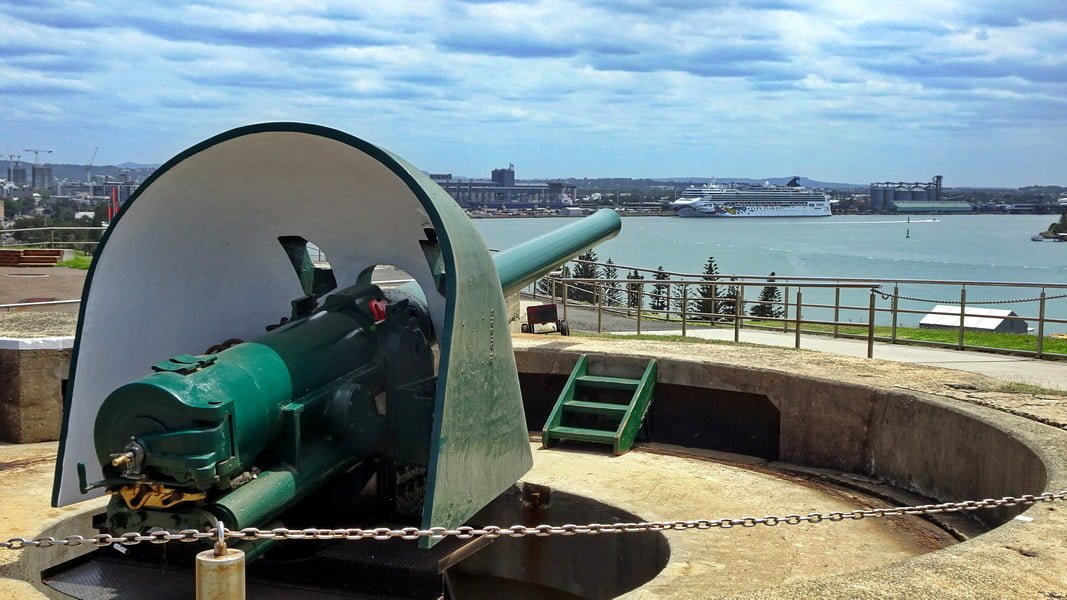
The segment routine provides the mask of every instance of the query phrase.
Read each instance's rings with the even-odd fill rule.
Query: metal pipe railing
[[[1000,301],[975,300],[966,288],[1013,286],[1015,282],[1001,282],[852,278],[710,275],[684,273],[682,277],[662,279],[610,279],[586,277],[553,278],[552,287],[562,286],[563,304],[578,303],[581,296],[593,299],[598,313],[598,331],[604,331],[604,314],[634,318],[637,332],[643,333],[646,318],[668,323],[679,322],[683,336],[692,336],[692,328],[730,324],[735,341],[741,341],[743,328],[788,330],[791,324],[794,329],[793,347],[800,347],[803,334],[823,334],[849,338],[858,337],[841,328],[860,328],[867,343],[867,356],[873,356],[874,341],[1009,352],[1042,358],[1067,358],[1067,354],[1049,353],[1045,338],[1049,324],[1067,324],[1067,320],[1048,315],[1048,305],[1052,299],[1067,298],[1067,294],[1048,295],[1046,288],[1067,290],[1067,284],[1028,282],[1018,282],[1018,288],[1040,288],[1040,295],[1034,298]],[[953,343],[908,338],[901,335],[900,316],[931,314],[929,310],[914,310],[899,301],[920,302],[924,300],[901,295],[901,285],[961,285],[958,322],[953,325],[958,332]],[[968,307],[977,304],[1005,304],[1032,302],[1038,303],[1037,316],[1005,315],[1002,320],[1037,322],[1036,351],[1016,348],[998,349],[966,343],[971,330],[967,328],[968,317],[975,317]],[[785,287],[786,293],[778,300],[747,300],[746,289],[752,287]],[[842,291],[868,290],[866,306],[845,302]],[[805,298],[808,291],[829,290],[833,291],[833,304]],[[674,273],[665,271],[615,264],[616,268],[649,273]],[[808,317],[811,310],[832,310],[832,320]],[[605,298],[605,291],[612,288],[618,289],[622,297],[616,304]],[[752,315],[751,307],[760,305],[771,307],[771,315]],[[842,320],[842,314],[865,312],[865,321]],[[888,335],[879,332],[878,317],[888,315]],[[689,293],[692,285],[697,291],[712,292],[713,296]],[[878,306],[878,295],[888,300],[888,306]],[[886,282],[892,282],[892,293],[883,292]],[[653,284],[652,291],[645,291],[646,284]],[[928,300],[932,303],[949,303],[941,300]],[[726,287],[725,295],[718,291]]]

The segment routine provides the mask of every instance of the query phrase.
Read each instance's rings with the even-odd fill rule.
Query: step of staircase
[[[585,376],[579,376],[576,380],[579,386],[601,389],[631,390],[636,390],[641,382],[641,379],[635,379],[601,376],[583,375]]]
[[[562,404],[563,408],[572,412],[613,416],[621,419],[626,413],[629,407],[628,405],[611,403],[596,402],[576,400],[566,401]]]
[[[606,443],[610,444],[614,443],[614,432],[606,432],[601,430],[564,426],[558,426],[552,429],[552,433],[555,437],[568,440]]]

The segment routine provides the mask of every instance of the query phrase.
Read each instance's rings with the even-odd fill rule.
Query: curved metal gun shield
[[[177,354],[198,353],[228,338],[250,339],[290,312],[290,301],[304,294],[307,282],[293,275],[294,264],[278,241],[299,236],[317,245],[327,255],[339,288],[354,283],[375,264],[393,264],[413,276],[425,294],[440,348],[423,526],[457,526],[524,474],[532,463],[502,292],[494,264],[482,239],[456,202],[421,171],[385,150],[337,130],[298,123],[270,123],[239,128],[204,141],[173,158],[155,172],[128,201],[100,243],[84,288],[76,343],[74,347],[52,503],[63,506],[89,497],[79,487],[78,464],[83,463],[89,482],[101,477],[92,441],[93,423],[102,401],[111,390],[148,372],[153,363]]]

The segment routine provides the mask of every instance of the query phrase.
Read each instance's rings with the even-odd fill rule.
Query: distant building
[[[25,166],[16,162],[9,163],[7,180],[17,187],[23,187],[27,184],[26,170]]]
[[[39,190],[49,190],[53,185],[52,169],[50,166],[36,165],[31,166],[32,172],[32,183],[31,188]]]
[[[97,198],[111,199],[113,190],[117,190],[118,201],[124,204],[139,186],[134,183],[127,183],[109,182],[104,184],[94,183],[91,187],[91,191],[90,196]]]
[[[924,206],[942,202],[942,176],[937,175],[929,182],[880,182],[870,184],[870,210],[875,211],[890,211],[905,210],[900,205],[916,207],[920,209]],[[947,210],[943,212],[958,212],[958,206],[956,210]],[[968,204],[968,210],[973,210]]]
[[[964,310],[964,319],[963,326],[965,331],[978,331],[1004,333],[1018,333],[1025,334],[1028,330],[1027,322],[1019,317],[1014,311],[1003,309],[993,309],[981,308],[966,306]],[[951,329],[958,330],[960,326],[960,305],[938,305],[921,319],[919,326],[926,329]]]
[[[450,174],[430,174],[431,178],[455,199],[463,208],[510,208],[517,209],[540,208],[557,208],[573,203],[576,192],[576,186],[557,182],[516,182],[514,165],[510,165],[506,168],[494,169],[489,180],[475,179],[456,179]]]

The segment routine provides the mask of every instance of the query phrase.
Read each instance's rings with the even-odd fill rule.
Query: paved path
[[[977,373],[1004,380],[1063,390],[1067,390],[1067,361],[1050,361],[990,353],[875,342],[874,358],[885,360],[942,367]],[[802,349],[859,357],[867,357],[867,345],[865,340],[846,339],[817,335],[802,335],[801,342]],[[761,330],[741,329],[740,342],[771,346],[794,347],[794,333],[776,332]],[[596,311],[572,306],[568,306],[568,319],[573,330],[596,331]],[[687,332],[688,336],[714,340],[733,341],[733,329],[729,327],[704,328],[690,327]],[[633,319],[613,315],[610,320],[605,316],[602,331],[620,334],[636,334]],[[682,335],[679,325],[648,320],[642,323],[642,335]],[[523,305],[529,304],[524,296]]]

